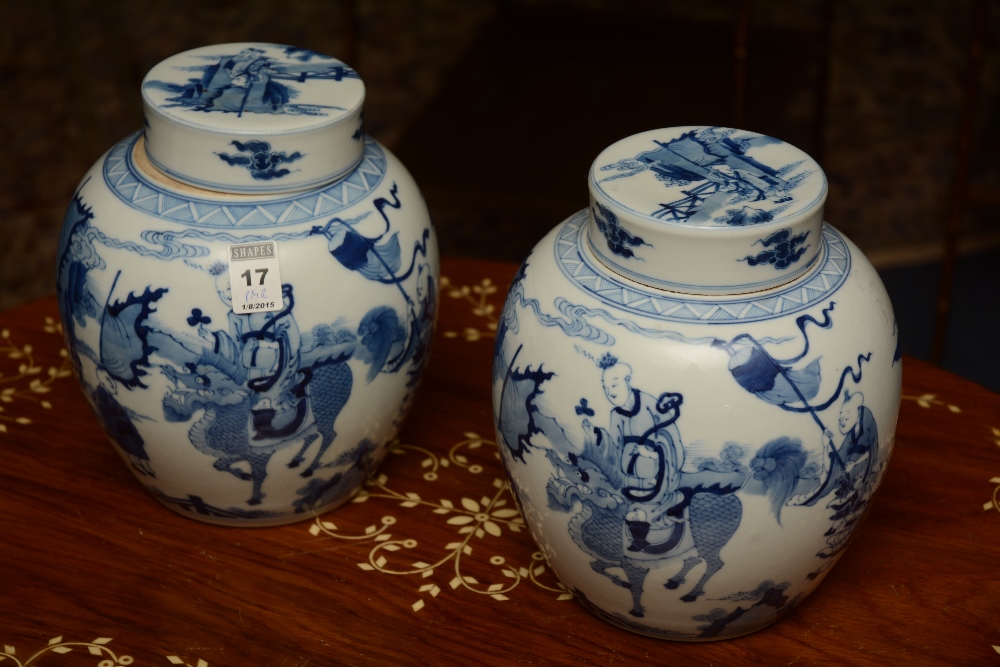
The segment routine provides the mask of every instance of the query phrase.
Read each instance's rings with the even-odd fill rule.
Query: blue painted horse
[[[550,448],[545,454],[556,470],[547,485],[549,508],[568,513],[580,502],[580,509],[569,521],[570,535],[576,544],[594,559],[590,567],[617,585],[630,590],[633,600],[632,617],[644,617],[641,601],[646,575],[654,561],[685,556],[681,570],[664,584],[668,590],[680,588],[693,568],[704,560],[707,569],[695,586],[679,599],[689,603],[704,595],[704,586],[724,565],[719,554],[735,533],[742,520],[742,503],[735,492],[741,490],[770,497],[772,513],[780,523],[780,510],[799,486],[800,474],[808,457],[798,440],[781,436],[761,447],[751,461],[750,468],[736,462],[707,461],[697,473],[682,473],[679,489],[682,500],[666,512],[674,518],[676,538],[669,549],[656,553],[630,551],[626,518],[629,503],[621,492],[621,475],[595,447],[591,440],[586,443],[582,454],[570,453],[565,457]],[[612,568],[620,568],[625,572],[626,580],[612,572]]]

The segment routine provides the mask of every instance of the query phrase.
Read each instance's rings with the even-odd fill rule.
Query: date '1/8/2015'
[[[244,311],[261,310],[273,310],[276,304],[273,301],[269,302],[258,301],[244,304],[243,309]]]

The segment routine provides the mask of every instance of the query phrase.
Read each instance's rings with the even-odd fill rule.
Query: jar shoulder
[[[603,265],[587,247],[586,235],[587,213],[585,209],[568,218],[553,229],[536,245],[519,272],[525,294],[543,303],[554,304],[557,300],[563,310],[571,303],[586,308],[595,316],[606,319],[623,318],[648,328],[663,329],[669,326],[725,333],[735,328],[763,330],[768,327],[794,323],[803,316],[829,309],[841,319],[863,318],[868,326],[893,330],[895,320],[890,300],[877,272],[857,246],[830,224],[824,224],[821,250],[814,265],[800,277],[774,288],[748,294],[726,295],[688,295],[647,286],[619,275]]]
[[[323,186],[283,194],[238,195],[199,189],[174,181],[158,172],[145,161],[141,131],[121,140],[96,161],[81,180],[76,193],[87,205],[102,212],[103,224],[121,226],[131,230],[146,228],[195,228],[243,233],[250,231],[261,234],[271,230],[325,221],[335,217],[348,219],[365,213],[379,215],[371,208],[378,199],[386,200],[380,211],[390,206],[398,211],[394,223],[397,228],[422,227],[429,224],[429,215],[417,185],[405,167],[394,155],[375,140],[366,137],[364,156],[356,168],[346,176]]]

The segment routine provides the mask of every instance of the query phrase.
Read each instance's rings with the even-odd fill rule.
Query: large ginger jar
[[[59,246],[57,288],[66,339],[78,379],[109,439],[140,482],[164,505],[188,517],[225,525],[274,525],[308,518],[346,501],[383,457],[411,401],[427,357],[436,312],[437,248],[427,209],[415,182],[395,157],[363,132],[364,87],[356,72],[338,60],[306,49],[244,42],[200,48],[177,55],[154,67],[142,84],[146,128],[115,145],[88,171],[66,213]]]
[[[519,270],[509,291],[496,341],[493,380],[494,416],[504,464],[531,533],[558,577],[595,614],[629,631],[678,640],[719,639],[749,633],[779,619],[816,588],[844,552],[882,478],[892,450],[900,395],[901,369],[892,306],[877,273],[856,247],[822,218],[828,183],[820,167],[803,152],[779,140],[744,131],[713,127],[681,127],[646,132],[618,142],[601,153],[590,171],[591,206],[564,221],[538,244]]]

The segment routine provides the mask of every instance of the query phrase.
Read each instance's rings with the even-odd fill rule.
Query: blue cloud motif
[[[292,172],[288,169],[279,166],[285,163],[291,163],[305,156],[297,150],[289,156],[285,152],[277,151],[272,152],[269,142],[255,140],[244,142],[234,140],[230,143],[242,154],[232,155],[225,153],[218,153],[220,158],[231,166],[241,166],[247,168],[254,179],[263,180],[270,180],[282,177]]]
[[[617,217],[611,210],[599,203],[595,203],[594,218],[598,228],[604,236],[611,251],[616,254],[626,258],[634,258],[634,252],[628,246],[650,245],[641,238],[631,234],[621,226]]]
[[[809,246],[803,244],[810,232],[809,231],[793,236],[790,229],[782,229],[771,234],[765,238],[755,242],[760,243],[767,249],[755,255],[749,255],[739,261],[745,261],[751,266],[771,264],[777,270],[784,270],[800,259]]]

